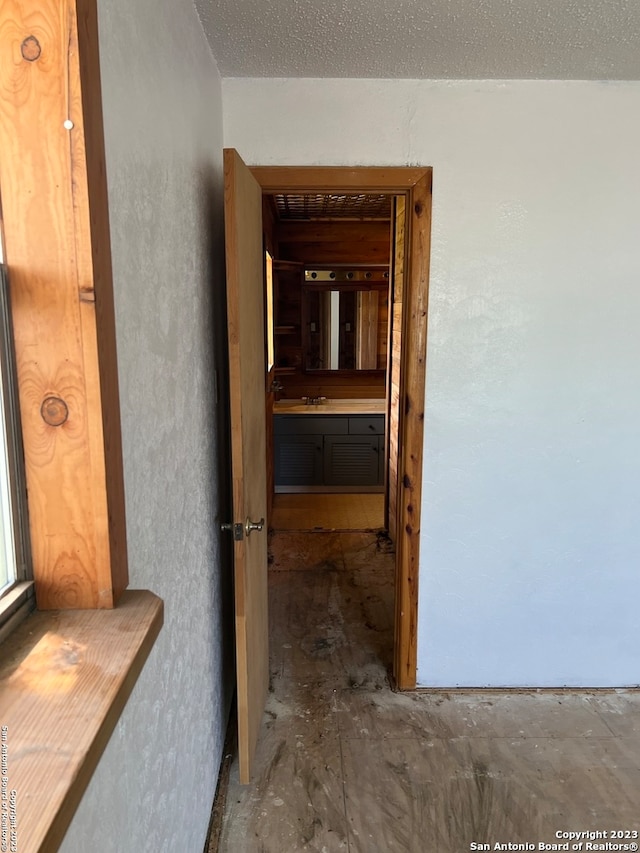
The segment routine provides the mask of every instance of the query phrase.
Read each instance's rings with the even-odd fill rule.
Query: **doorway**
[[[386,493],[386,445],[387,397],[391,331],[389,306],[392,293],[392,220],[395,197],[381,193],[320,194],[315,192],[264,195],[263,216],[266,269],[267,362],[272,371],[275,401],[273,405],[273,448],[268,449],[270,475],[268,488],[275,493],[268,523],[273,530],[366,530],[388,528]]]
[[[401,268],[389,305],[389,357],[387,365],[386,420],[384,447],[386,477],[385,494],[385,517],[395,536],[395,630],[393,660],[393,675],[399,689],[414,689],[416,682],[418,562],[420,523],[426,339],[431,206],[431,169],[413,168],[365,168],[253,167],[252,172],[266,199],[279,195],[313,195],[326,198],[382,195],[394,199],[392,220],[393,266]],[[267,381],[267,442],[273,442],[272,415],[279,379],[272,366]],[[273,247],[266,246],[272,258]]]

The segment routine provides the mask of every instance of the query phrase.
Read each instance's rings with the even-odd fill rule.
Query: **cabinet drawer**
[[[303,435],[347,434],[349,430],[349,418],[332,416],[309,414],[311,415],[274,415],[274,435]]]
[[[353,416],[349,417],[349,426],[348,428],[349,434],[358,435],[379,435],[384,434],[385,428],[385,415],[361,415],[359,416]]]

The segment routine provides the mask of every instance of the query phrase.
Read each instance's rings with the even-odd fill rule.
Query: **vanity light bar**
[[[352,269],[311,269],[305,270],[305,282],[329,282],[333,281],[344,282],[360,282],[381,281],[389,279],[389,271],[387,267],[382,268]]]

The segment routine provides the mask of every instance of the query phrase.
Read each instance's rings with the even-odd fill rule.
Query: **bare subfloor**
[[[640,695],[636,692],[392,693],[387,676],[392,647],[393,556],[385,539],[370,533],[280,533],[272,536],[270,582],[272,678],[252,786],[238,785],[237,763],[232,766],[220,847],[224,853],[294,853],[300,851],[455,853],[472,850],[517,849],[635,850],[605,845],[638,843],[638,837],[613,839],[612,832],[640,832]],[[608,833],[598,839],[583,837],[580,849],[556,832]],[[567,846],[540,848],[540,842]]]

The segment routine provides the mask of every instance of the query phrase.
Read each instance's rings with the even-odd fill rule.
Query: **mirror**
[[[387,364],[388,307],[388,281],[379,283],[333,284],[316,284],[303,287],[304,332],[303,339],[303,366],[305,371],[385,371]]]

